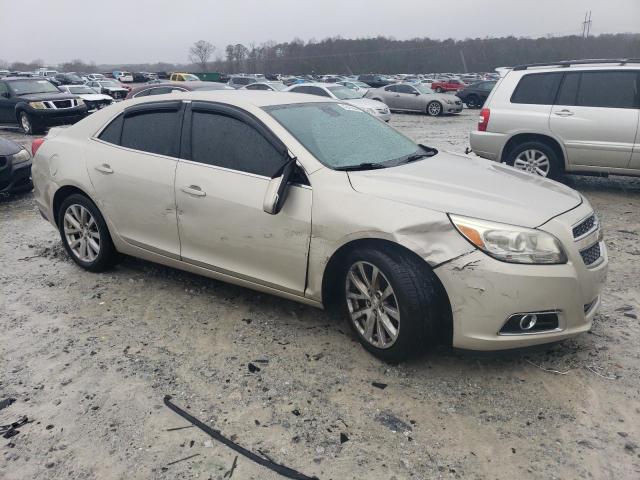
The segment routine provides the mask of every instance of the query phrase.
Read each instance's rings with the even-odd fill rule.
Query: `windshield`
[[[183,74],[182,76],[185,82],[186,81],[197,81],[201,80],[195,75],[191,74]]]
[[[376,118],[351,105],[339,103],[318,103],[314,102],[264,107],[266,111],[282,125],[308,150],[322,163],[332,169],[347,169],[365,164],[377,168],[396,165],[409,157],[421,151],[420,147],[412,141]]]
[[[121,88],[121,87],[118,83],[111,81],[99,81],[101,82],[97,82],[103,87],[110,87]]]
[[[43,93],[59,93],[60,91],[51,83],[47,80],[20,80],[8,82],[11,90],[17,95],[21,95]]]
[[[281,91],[288,87],[282,83],[280,82],[270,82],[267,84],[275,90],[280,91]]]
[[[433,94],[434,92],[429,86],[420,84],[416,84],[412,86],[421,93],[424,94]]]
[[[332,86],[327,88],[335,97],[341,100],[359,99],[362,97],[351,89],[343,86]]]
[[[75,94],[95,94],[96,92],[92,89],[90,87],[86,86],[82,85],[84,86],[69,86],[67,87],[70,93]]]

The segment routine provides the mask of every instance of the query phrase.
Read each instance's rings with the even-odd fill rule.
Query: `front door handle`
[[[203,191],[200,186],[195,185],[191,185],[187,187],[182,187],[181,189],[183,192],[193,196],[198,196],[202,197],[206,196],[206,192]]]
[[[95,167],[95,170],[105,174],[110,174],[114,173],[113,169],[106,163]]]
[[[554,112],[555,115],[560,116],[571,116],[575,114],[572,111],[565,109],[562,110]]]

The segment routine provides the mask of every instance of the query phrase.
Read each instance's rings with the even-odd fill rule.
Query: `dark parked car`
[[[367,84],[373,88],[380,88],[391,84],[395,82],[385,78],[379,75],[371,74],[364,74],[358,76],[358,81],[362,82]]]
[[[456,95],[470,108],[481,108],[485,102],[496,83],[496,81],[481,81],[468,86],[457,92]]]
[[[32,189],[31,174],[32,157],[28,150],[16,143],[6,139],[0,138],[0,193],[18,193],[30,191]]]
[[[84,80],[78,75],[74,73],[59,73],[47,79],[57,86],[64,85],[74,85],[83,84]]]
[[[26,134],[42,133],[48,126],[74,123],[83,118],[87,115],[87,108],[82,100],[74,95],[62,92],[48,80],[35,78],[17,78],[7,77],[0,80],[0,124],[18,124]]]
[[[233,88],[226,85],[215,82],[193,81],[188,82],[170,82],[152,83],[133,88],[128,94],[126,99],[137,98],[150,95],[160,95],[170,93],[174,91],[184,92],[185,91],[194,91],[198,90],[202,91],[207,90],[234,90]]]
[[[149,81],[152,80],[152,76],[148,73],[144,72],[136,72],[132,74],[134,83],[144,83]]]

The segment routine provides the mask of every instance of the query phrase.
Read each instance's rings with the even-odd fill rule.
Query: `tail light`
[[[478,131],[486,131],[488,126],[490,115],[490,109],[488,108],[482,108],[480,112],[480,114],[478,124]]]
[[[36,156],[35,155],[37,151],[44,142],[46,138],[37,138],[32,141],[31,148],[32,156]]]

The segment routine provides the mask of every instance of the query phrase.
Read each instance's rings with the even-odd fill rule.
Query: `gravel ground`
[[[464,353],[441,348],[411,362],[389,367],[370,356],[350,337],[341,321],[310,307],[127,257],[110,273],[97,275],[80,270],[64,253],[55,230],[39,216],[30,195],[0,199],[0,318],[1,338],[0,400],[11,397],[17,401],[0,412],[0,426],[28,417],[16,436],[0,439],[0,476],[4,479],[270,479],[282,478],[240,456],[233,471],[235,453],[195,428],[182,428],[189,424],[163,405],[163,395],[172,394],[175,402],[243,446],[319,479],[531,478],[640,478],[640,327],[640,179],[571,177],[568,182],[588,197],[601,217],[610,255],[610,276],[592,332],[566,342],[531,351],[485,354]],[[465,111],[459,116],[432,119],[421,115],[395,115],[390,123],[422,143],[459,152],[466,148],[468,131],[474,127],[478,111]],[[28,145],[31,141],[14,130],[2,129],[0,134]],[[388,385],[384,389],[373,386],[372,381]]]

